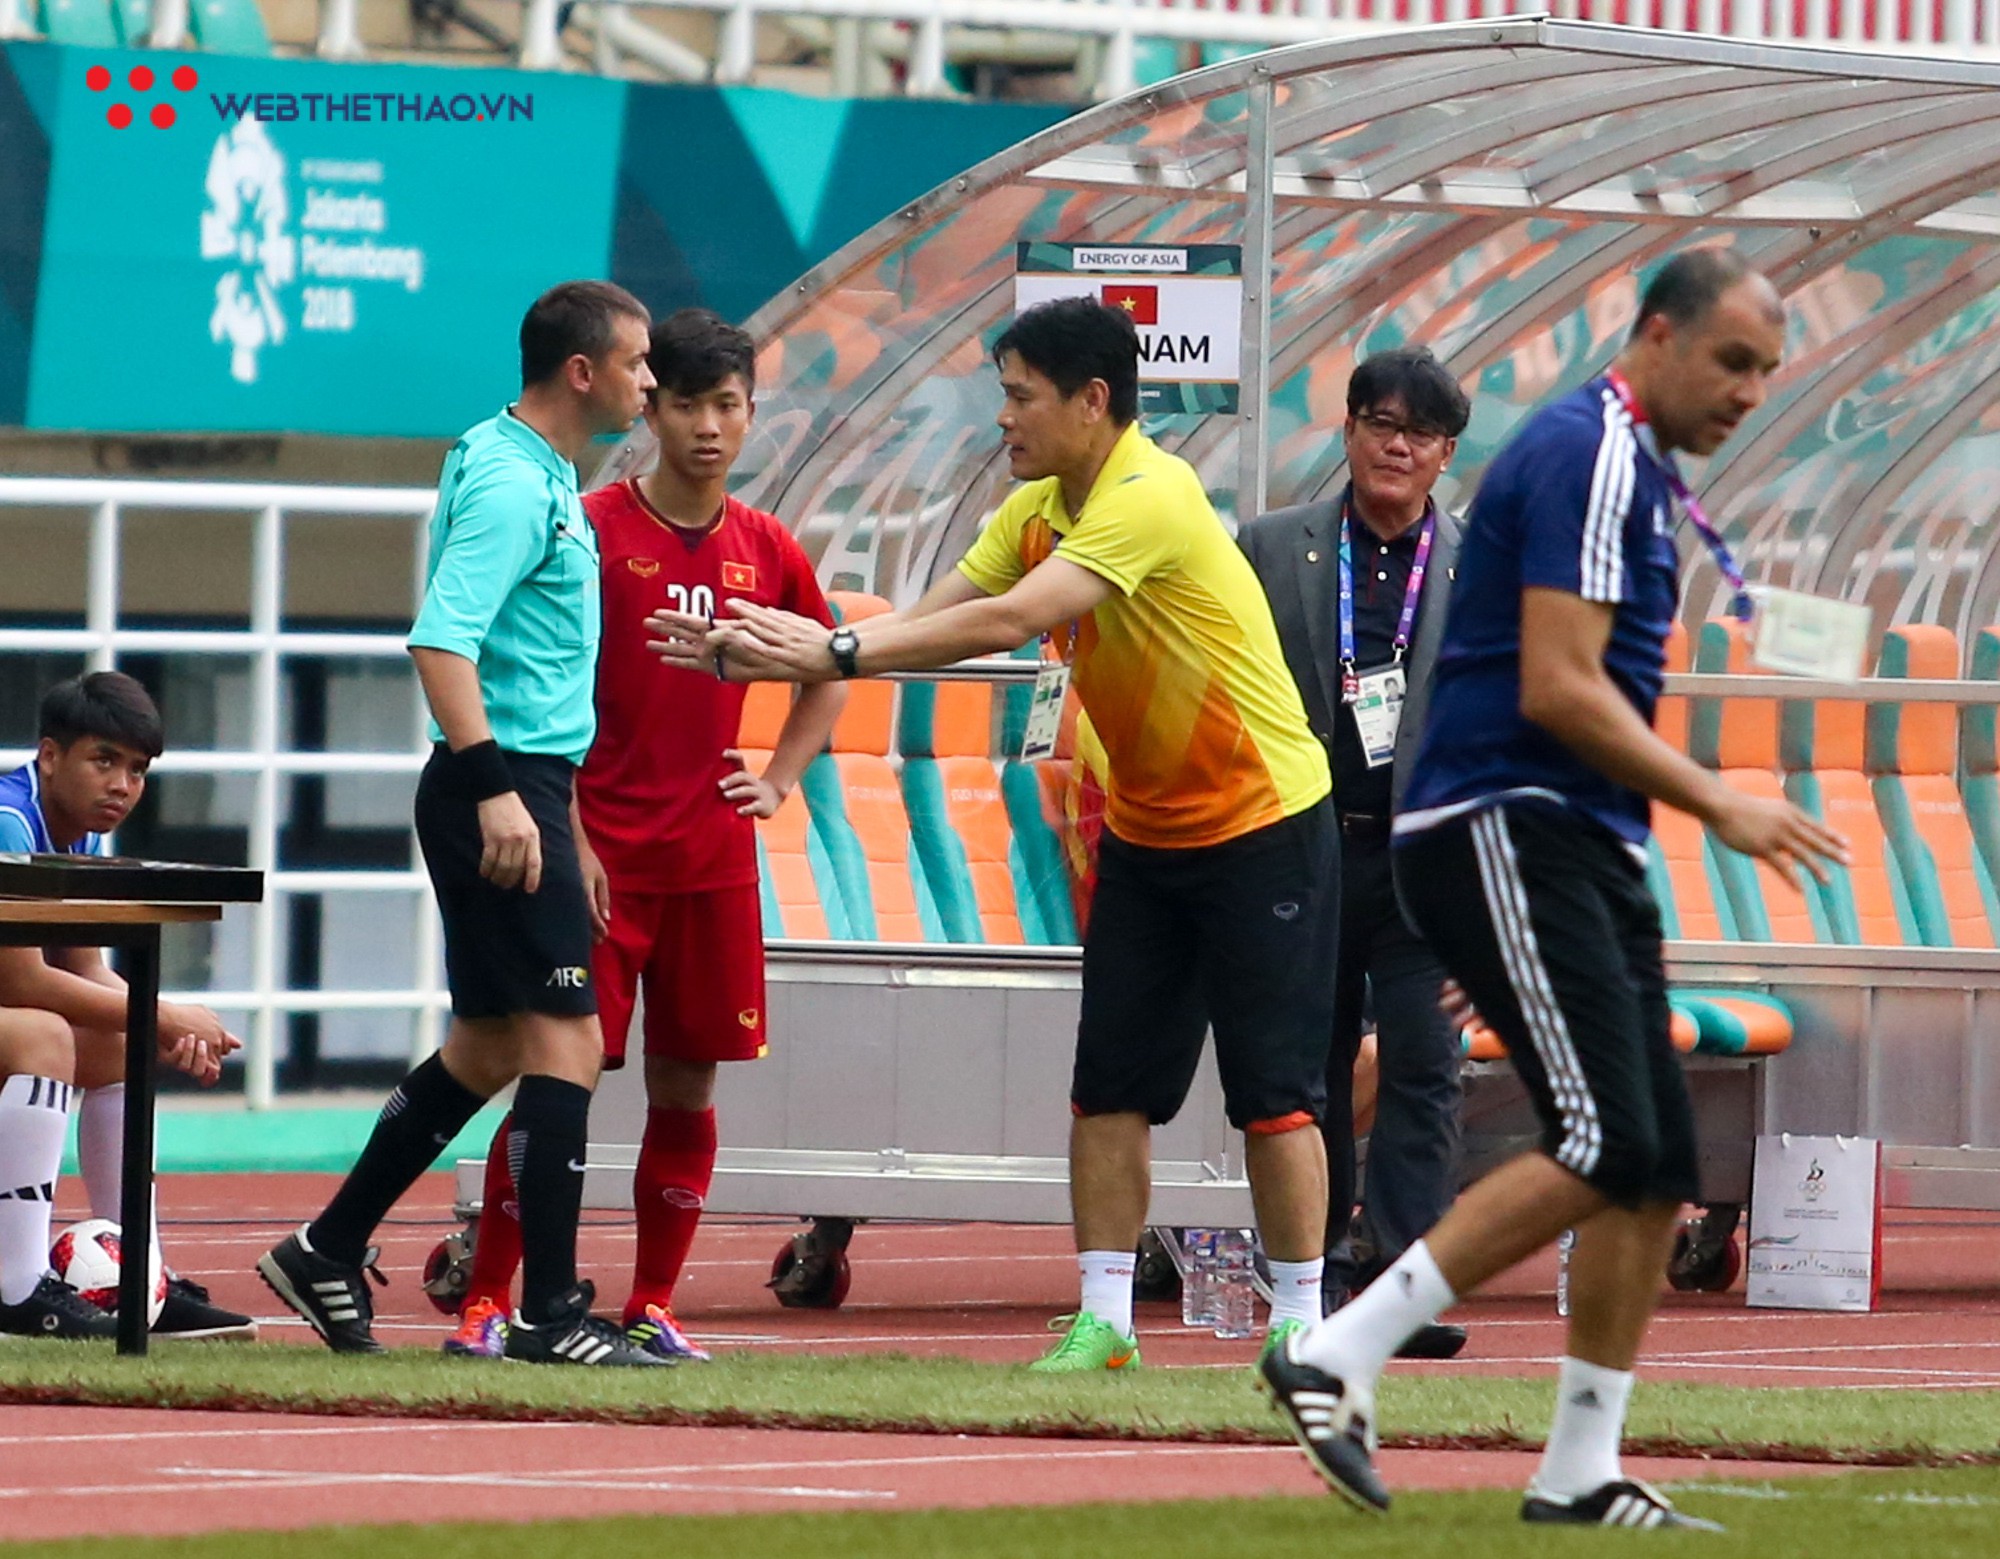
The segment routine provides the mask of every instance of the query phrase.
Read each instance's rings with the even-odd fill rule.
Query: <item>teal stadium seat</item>
[[[269,35],[255,0],[191,0],[189,18],[190,33],[197,47],[208,53],[245,56],[269,56],[272,51]]]
[[[943,920],[914,848],[900,787],[889,759],[895,684],[863,679],[850,684],[847,705],[834,731],[829,752],[809,766],[801,782],[814,830],[831,866],[849,931],[854,939],[899,942],[946,942]],[[890,609],[882,597],[833,590],[827,597],[839,621],[857,621]]]
[[[1958,745],[1958,713],[1950,704],[1870,702],[1866,719],[1866,760],[1884,830],[1901,871],[1920,937],[1925,946],[1993,948],[2000,915],[1992,877],[1976,848],[1955,780]],[[1906,625],[1887,631],[1877,670],[1884,677],[1952,679],[1958,672],[1958,647],[1953,633],[1939,625]]]
[[[902,757],[901,782],[916,849],[952,942],[1048,945],[1050,939],[1027,860],[1017,846],[998,771],[990,755],[993,743],[992,685],[973,683],[909,683],[903,687],[898,716],[898,750]]]
[[[1990,878],[2000,882],[2000,740],[1996,740],[1996,707],[1969,705],[1960,714],[1961,794],[1975,843]],[[2000,681],[2000,628],[1982,629],[1974,639],[1968,676],[1975,680]]]
[[[121,40],[113,17],[111,0],[42,0],[36,24],[49,42],[90,49],[109,49],[119,47]]]
[[[110,6],[113,24],[120,45],[127,48],[143,47],[147,44],[152,26],[152,0],[111,0]]]

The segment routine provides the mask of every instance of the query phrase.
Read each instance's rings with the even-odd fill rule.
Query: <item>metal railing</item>
[[[759,20],[779,22],[825,48],[835,93],[854,96],[867,89],[866,57],[893,58],[901,65],[904,90],[911,96],[951,95],[948,66],[995,58],[995,38],[1026,34],[1096,48],[1093,94],[1100,100],[1120,96],[1136,88],[1141,40],[1267,48],[1358,33],[1544,12],[1567,18],[1611,20],[1612,6],[1588,0],[1423,0],[1400,18],[1394,0],[1139,0],[623,0],[574,6],[572,16],[593,34],[593,64],[603,74],[616,74],[628,56],[678,79],[748,84],[757,76]],[[1874,20],[1858,0],[1727,0],[1655,0],[1639,23],[1663,30],[1783,41],[1899,48],[1960,54],[2000,47],[2000,0],[1943,0],[1942,5],[1880,6]],[[559,0],[525,0],[516,62],[524,69],[553,69],[565,63]],[[706,13],[716,18],[713,49],[707,56],[632,19],[635,8]],[[322,0],[318,52],[328,59],[361,55],[357,0]]]
[[[249,775],[253,781],[245,863],[266,873],[266,897],[250,910],[250,981],[243,989],[194,992],[192,998],[219,1009],[248,1011],[245,1093],[251,1108],[268,1107],[273,1100],[279,1017],[289,1013],[380,1010],[413,1012],[413,1059],[429,1053],[438,1043],[439,1015],[449,1004],[442,985],[438,924],[412,833],[409,869],[398,871],[294,871],[278,869],[280,780],[287,775],[412,775],[421,767],[429,745],[413,676],[410,743],[401,751],[298,751],[284,746],[280,718],[281,660],[297,655],[402,659],[405,654],[402,632],[297,632],[280,625],[286,567],[285,523],[288,516],[401,516],[421,528],[435,500],[431,490],[48,478],[0,478],[0,509],[76,509],[90,512],[83,628],[0,627],[0,652],[81,652],[91,670],[113,668],[120,656],[140,653],[238,657],[249,661],[248,746],[245,750],[204,750],[172,745],[153,768],[159,774]],[[128,626],[121,611],[121,539],[127,510],[193,510],[251,515],[251,596],[248,625],[240,630],[180,630]],[[405,990],[286,989],[280,975],[280,906],[287,895],[335,892],[418,893],[413,988]],[[421,589],[425,550],[418,535],[408,599],[412,609]]]

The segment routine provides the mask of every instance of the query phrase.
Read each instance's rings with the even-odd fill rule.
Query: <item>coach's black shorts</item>
[[[441,911],[447,976],[455,1016],[484,1020],[531,1012],[560,1016],[589,1016],[598,1010],[591,978],[592,932],[569,815],[573,765],[555,756],[506,752],[504,757],[519,794],[541,830],[542,874],[537,892],[498,888],[479,874],[482,842],[475,799],[456,783],[448,752],[440,745],[421,774],[415,797],[415,828]]]
[[[1394,875],[1406,913],[1503,1043],[1537,1110],[1549,1155],[1621,1206],[1700,1200],[1696,1133],[1681,1063],[1672,1046],[1659,910],[1639,865],[1616,835],[1555,803],[1523,800],[1458,817],[1397,840]]]
[[[1082,1006],[1072,1093],[1073,1107],[1082,1115],[1138,1111],[1156,1126],[1172,1119],[1186,1098],[1211,1020],[1228,1119],[1240,1129],[1271,1132],[1312,1124],[1323,1114],[1338,929],[1338,838],[1329,802],[1222,844],[1188,849],[1141,848],[1105,832],[1084,944]]]

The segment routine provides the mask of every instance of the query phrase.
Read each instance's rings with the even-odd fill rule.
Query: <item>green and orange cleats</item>
[[[1046,1355],[1026,1366],[1029,1370],[1044,1373],[1076,1373],[1105,1370],[1113,1371],[1137,1368],[1141,1362],[1136,1337],[1120,1335],[1110,1324],[1086,1311],[1060,1317],[1050,1322],[1050,1330],[1067,1327],[1063,1337]]]

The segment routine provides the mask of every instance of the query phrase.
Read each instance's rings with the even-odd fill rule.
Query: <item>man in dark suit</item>
[[[1437,1004],[1445,970],[1398,910],[1391,874],[1390,821],[1421,736],[1461,534],[1459,521],[1437,509],[1429,496],[1470,416],[1468,398],[1438,360],[1421,347],[1377,353],[1358,366],[1350,381],[1344,434],[1351,482],[1336,499],[1274,511],[1244,529],[1238,539],[1269,595],[1284,655],[1303,695],[1309,721],[1331,755],[1343,851],[1341,925],[1325,1134],[1330,1180],[1325,1296],[1329,1310],[1343,1303],[1434,1224],[1450,1201],[1459,1139],[1459,1038]],[[1369,1006],[1376,1021],[1379,1087],[1361,1215],[1350,1232],[1357,1180],[1350,1081]],[[1464,1329],[1433,1324],[1404,1345],[1406,1356],[1451,1357],[1465,1345]]]

